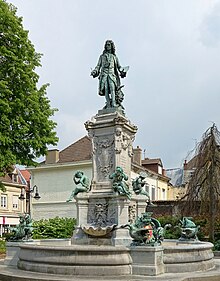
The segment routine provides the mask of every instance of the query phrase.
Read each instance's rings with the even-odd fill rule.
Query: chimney
[[[137,148],[133,148],[133,162],[141,166],[142,164],[142,150],[138,145]]]
[[[187,160],[185,160],[184,163],[183,167],[184,166],[183,168],[185,169],[183,170],[187,170],[187,163],[188,165]]]
[[[47,152],[45,164],[54,164],[58,162],[59,160],[59,150],[57,149],[51,149],[53,150],[48,150]]]

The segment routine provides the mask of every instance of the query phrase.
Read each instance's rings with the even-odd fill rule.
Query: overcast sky
[[[60,150],[87,134],[83,124],[98,112],[105,104],[105,98],[97,95],[98,81],[90,76],[91,68],[95,67],[106,40],[111,39],[115,42],[117,55],[122,66],[130,66],[127,77],[123,79],[125,99],[123,104],[126,109],[126,115],[138,128],[134,145],[139,145],[145,152],[145,157],[156,158],[161,158],[165,168],[173,168],[181,166],[189,151],[193,149],[196,142],[200,141],[203,133],[214,121],[220,130],[220,0],[144,0],[133,1],[125,0],[114,0],[110,1],[96,0],[7,0],[18,8],[18,15],[23,17],[24,28],[29,31],[29,37],[35,47],[36,51],[43,54],[42,67],[37,71],[40,75],[40,84],[50,83],[47,93],[52,106],[59,109],[54,118],[57,123],[57,134],[60,139],[58,145]]]

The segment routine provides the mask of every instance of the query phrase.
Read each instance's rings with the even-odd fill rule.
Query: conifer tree
[[[42,55],[36,52],[34,47],[28,37],[28,31],[24,30],[22,23],[22,18],[16,15],[16,8],[12,5],[3,0],[0,0],[0,175],[4,175],[13,164],[30,165],[34,165],[36,158],[46,153],[47,145],[55,145],[58,140],[55,131],[56,123],[49,118],[54,115],[55,109],[51,108],[49,100],[46,95],[46,91],[47,85],[38,86],[39,76],[35,71],[37,67],[41,66],[40,61]]]

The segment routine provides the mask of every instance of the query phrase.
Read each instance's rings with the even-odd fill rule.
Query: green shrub
[[[0,240],[0,254],[5,254],[6,252],[6,244],[5,240]]]
[[[183,217],[164,216],[157,218],[160,222],[163,228],[166,224],[170,224],[173,226],[165,231],[165,239],[179,239],[181,235],[181,230],[178,226],[180,221],[182,218]],[[200,226],[200,228],[197,235],[199,240],[203,240],[205,237],[207,229],[207,219],[203,218],[196,218],[196,216],[193,220],[197,226]]]
[[[72,218],[64,218],[56,217],[47,220],[43,219],[39,221],[34,221],[33,226],[34,227],[33,234],[33,239],[43,239],[62,238],[69,238],[72,236],[74,228],[76,223],[76,219]]]
[[[218,240],[214,242],[214,246],[213,250],[216,251],[220,251],[220,240]]]
[[[164,237],[166,239],[179,239],[181,235],[181,232],[179,228],[175,226],[179,225],[178,224],[180,219],[179,217],[167,216],[162,216],[157,218],[161,224],[162,228],[163,227],[167,224],[171,224],[171,227],[167,229],[166,229]]]

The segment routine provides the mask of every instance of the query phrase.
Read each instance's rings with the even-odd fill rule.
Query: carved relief
[[[112,205],[108,205],[110,204],[104,199],[103,200],[92,202],[90,202],[88,210],[88,223],[93,225],[94,226],[99,226],[103,227],[109,225],[115,224],[116,211],[114,209]]]
[[[130,136],[127,134],[122,132],[122,129],[119,127],[117,127],[115,131],[115,150],[116,154],[120,154],[122,151],[122,150],[126,151],[127,150],[129,158],[130,156],[131,158],[133,154],[132,151],[132,144],[134,140],[134,136]]]
[[[106,138],[96,137],[94,139],[94,152],[96,159],[97,167],[97,171],[98,179],[101,180],[107,180],[110,173],[113,168],[114,159],[113,148],[114,141],[112,138],[104,137]]]
[[[121,116],[118,115],[118,116],[114,118],[115,123],[118,124],[116,123],[124,124],[128,122],[126,119]]]
[[[132,204],[134,205],[130,205],[128,208],[128,215],[129,223],[134,223],[136,218],[136,204]]]
[[[122,144],[123,140],[122,133],[122,129],[119,127],[118,126],[115,130],[115,150],[116,154],[120,154],[122,150]]]
[[[105,226],[107,223],[107,218],[108,204],[97,203],[96,205],[95,203],[94,212],[94,221],[93,223],[97,226]]]

